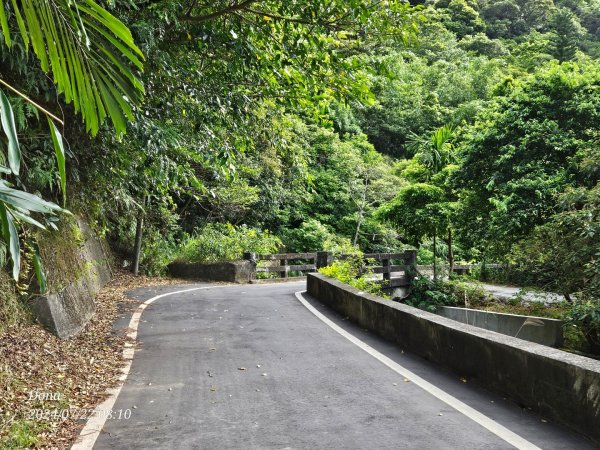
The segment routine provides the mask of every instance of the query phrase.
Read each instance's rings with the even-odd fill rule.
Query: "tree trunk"
[[[362,224],[362,214],[361,214],[358,219],[357,224],[355,235],[353,241],[353,245],[357,246],[358,235],[359,237],[360,228]]]
[[[362,201],[358,213],[357,225],[355,235],[353,241],[353,245],[357,245],[360,230],[364,216],[364,212],[366,208],[366,202],[367,192],[369,180],[367,177],[365,180],[365,186],[363,192]]]
[[[448,230],[448,254],[449,274],[448,272],[449,279],[453,273],[454,269],[454,265],[453,244],[453,240],[452,231],[450,227]]]
[[[437,249],[437,233],[434,233],[433,238],[433,280],[435,281],[437,278],[437,261],[436,257]]]
[[[144,215],[144,211],[141,211],[138,216],[137,220],[135,241],[134,248],[134,259],[132,269],[133,274],[136,276],[139,274],[139,266],[141,250],[143,229]]]

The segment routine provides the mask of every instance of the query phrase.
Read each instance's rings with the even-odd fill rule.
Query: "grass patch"
[[[46,422],[34,420],[21,419],[12,423],[7,432],[5,437],[0,440],[0,448],[13,449],[23,449],[36,447],[40,444],[40,440],[39,436],[43,433],[49,431],[51,427]]]

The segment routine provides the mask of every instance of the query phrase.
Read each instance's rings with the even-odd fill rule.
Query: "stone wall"
[[[95,296],[104,285],[110,280],[112,275],[110,253],[104,242],[98,239],[85,221],[78,219],[70,223],[63,224],[60,231],[51,234],[47,232],[38,236],[39,245],[48,279],[48,291],[45,295],[32,297],[29,302],[35,318],[51,331],[61,338],[66,339],[79,333],[95,313]]]
[[[234,261],[232,262],[224,262],[209,264],[175,262],[168,265],[169,274],[174,277],[192,280],[209,281],[217,281],[239,283],[249,283],[255,278],[255,264],[250,261]]]
[[[308,293],[358,324],[399,345],[406,350],[447,367],[463,376],[472,377],[483,386],[502,393],[519,403],[528,406],[554,421],[564,424],[600,443],[600,361],[580,356],[465,324],[405,305],[361,292],[345,284],[319,274],[309,274],[307,279]]]

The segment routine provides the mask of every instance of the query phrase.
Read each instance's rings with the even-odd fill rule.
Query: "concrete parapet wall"
[[[212,281],[218,281],[240,283],[246,283],[250,282],[254,279],[255,271],[255,264],[250,261],[236,261],[232,262],[225,262],[209,264],[175,262],[170,264],[168,268],[170,275],[174,277],[193,280]]]
[[[99,291],[111,278],[109,254],[102,241],[97,238],[87,224],[81,220],[77,220],[73,227],[77,233],[78,243],[70,242],[69,262],[62,260],[63,256],[60,252],[52,253],[52,249],[47,249],[44,260],[47,269],[52,273],[53,266],[62,265],[62,281],[57,287],[50,284],[50,291],[42,296],[36,296],[30,299],[30,306],[35,318],[58,337],[65,339],[73,336],[80,332],[95,313],[95,296]],[[68,267],[71,263],[74,267]]]
[[[562,423],[600,443],[600,361],[587,358],[465,324],[402,304],[364,293],[336,280],[317,274],[308,274],[307,283],[308,293],[333,309],[348,317],[355,322],[389,340],[399,344],[404,349],[447,367],[464,376],[472,377],[482,385],[506,395],[516,402],[528,406],[554,421]]]
[[[554,347],[560,347],[563,343],[563,323],[561,320],[527,316],[455,307],[441,307],[435,312],[444,317],[474,326],[543,345]]]

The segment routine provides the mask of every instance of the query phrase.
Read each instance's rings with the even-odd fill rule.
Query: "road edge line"
[[[441,389],[430,383],[373,348],[336,324],[319,311],[305,299],[303,295],[307,291],[299,291],[294,294],[302,305],[332,329],[394,371],[412,382],[419,387],[485,428],[489,431],[505,441],[519,449],[526,450],[541,450],[540,448],[492,419],[459,400]]]
[[[185,293],[193,291],[214,288],[211,286],[204,286],[202,287],[192,288],[161,294],[151,298],[140,304],[133,314],[130,320],[126,337],[130,340],[124,344],[123,353],[123,357],[126,361],[125,365],[121,370],[121,374],[118,380],[118,385],[105,391],[109,396],[102,403],[95,407],[94,411],[87,421],[75,442],[71,447],[71,450],[91,450],[103,428],[107,418],[108,412],[111,411],[123,386],[130,372],[135,351],[135,342],[137,339],[138,328],[142,314],[147,307],[155,301],[159,299],[167,296]]]

